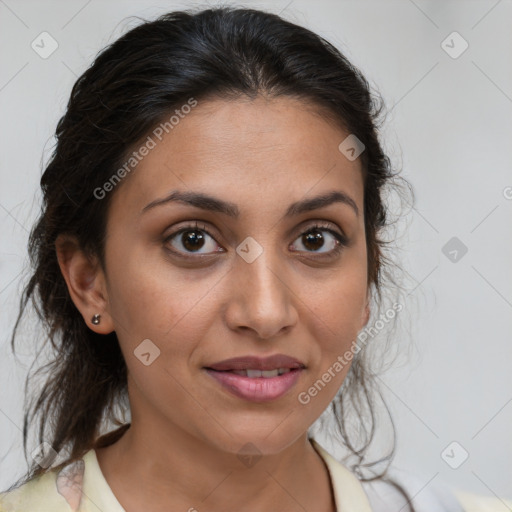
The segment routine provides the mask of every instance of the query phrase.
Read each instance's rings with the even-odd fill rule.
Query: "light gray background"
[[[417,198],[416,208],[403,218],[407,225],[400,256],[409,276],[409,296],[402,313],[408,326],[396,339],[401,354],[394,367],[382,377],[382,385],[398,429],[398,446],[394,466],[421,479],[414,492],[440,481],[476,493],[506,497],[512,496],[512,374],[510,367],[512,352],[512,158],[512,3],[508,1],[314,1],[288,0],[276,2],[244,2],[245,6],[268,9],[321,34],[347,54],[384,96],[389,113],[384,132],[386,146],[394,161],[414,187]],[[209,4],[192,2],[104,1],[95,0],[49,1],[0,0],[0,103],[1,107],[0,200],[0,323],[3,336],[0,342],[0,461],[0,488],[6,487],[25,468],[21,448],[23,385],[31,358],[30,331],[26,331],[25,367],[16,365],[9,344],[21,289],[28,233],[38,211],[41,164],[47,158],[53,132],[77,77],[89,66],[98,51],[136,23],[125,18],[135,15],[150,19],[168,10]],[[31,42],[45,30],[59,43],[56,51],[44,60],[31,47]],[[452,469],[440,455],[455,440],[470,456],[458,469]],[[441,45],[454,30],[470,45],[459,57],[453,59]],[[441,250],[455,236],[469,249],[454,263]],[[338,456],[342,452],[320,436],[319,441]],[[462,42],[452,37],[446,41],[456,53]],[[461,456],[457,447],[451,458]]]

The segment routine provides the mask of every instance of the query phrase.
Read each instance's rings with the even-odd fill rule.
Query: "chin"
[[[231,429],[226,424],[226,430],[230,433],[225,436],[223,440],[215,440],[211,439],[210,442],[218,449],[241,457],[246,456],[256,456],[275,455],[281,452],[294,442],[302,435],[306,433],[306,429],[301,432],[281,430],[279,426],[282,422],[282,416],[264,428],[254,429],[254,424],[241,432],[239,425],[237,429]]]

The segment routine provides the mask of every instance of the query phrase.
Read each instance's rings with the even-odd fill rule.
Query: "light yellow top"
[[[112,491],[103,475],[97,459],[95,450],[91,449],[80,460],[68,465],[59,471],[53,469],[9,492],[0,493],[0,512],[125,512]],[[363,486],[356,476],[312,439],[312,444],[324,461],[329,472],[334,493],[337,512],[374,512]],[[456,495],[466,512],[506,511],[505,503],[512,510],[512,502],[502,502],[496,499],[461,493]]]

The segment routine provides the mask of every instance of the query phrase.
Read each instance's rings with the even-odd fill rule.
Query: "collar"
[[[361,483],[353,473],[344,466],[324,449],[320,444],[312,438],[310,438],[311,443],[322,458],[329,472],[335,500],[336,512],[372,512],[370,504]]]
[[[324,462],[328,470],[334,495],[337,512],[371,512],[370,504],[361,483],[354,474],[331,455],[314,439],[310,439],[313,446]],[[125,512],[112,491],[103,475],[97,459],[95,450],[91,449],[83,456],[84,470],[82,488],[83,492],[79,512],[103,510],[111,512]]]

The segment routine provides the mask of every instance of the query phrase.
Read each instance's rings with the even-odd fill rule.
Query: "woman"
[[[381,289],[388,265],[381,234],[388,223],[382,195],[396,177],[376,135],[379,109],[363,76],[331,45],[313,33],[273,15],[254,10],[222,8],[193,13],[175,12],[138,26],[104,50],[74,85],[66,113],[57,125],[57,146],[41,180],[45,207],[29,239],[35,270],[24,294],[16,328],[29,298],[33,297],[56,353],[47,381],[32,412],[41,416],[41,447],[27,476],[2,495],[0,510],[61,511],[276,510],[316,512],[390,510],[379,505],[375,491],[364,485],[361,470],[375,424],[361,412],[373,408],[373,380],[364,355],[372,340],[360,335],[372,316],[383,315]],[[347,447],[360,459],[351,472],[313,439],[308,430],[330,404]],[[431,493],[421,499],[440,510],[464,510],[454,496]],[[386,504],[413,510],[419,505],[396,483],[386,485],[397,490]],[[358,412],[365,445],[360,449],[351,437],[348,419],[351,406]],[[123,426],[99,437],[107,419]],[[396,302],[384,312],[389,322],[402,307]],[[130,422],[117,420],[116,408],[130,412]],[[372,477],[385,483],[385,472]],[[63,461],[54,458],[67,450]],[[25,448],[29,415],[24,430]]]

